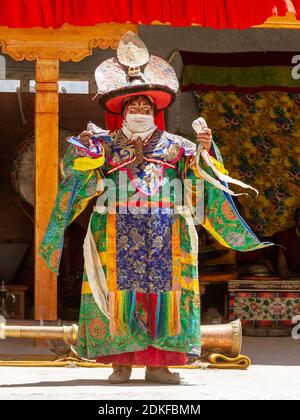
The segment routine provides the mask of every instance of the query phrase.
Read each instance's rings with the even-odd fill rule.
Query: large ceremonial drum
[[[14,160],[11,175],[12,184],[20,199],[30,205],[34,207],[34,182],[35,176],[34,153],[34,135],[30,134],[19,146],[16,157]],[[66,138],[75,134],[69,130],[64,128],[60,128],[59,133],[59,160],[61,161],[69,145],[66,141]]]

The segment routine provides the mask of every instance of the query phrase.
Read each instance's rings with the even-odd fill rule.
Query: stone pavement
[[[247,354],[252,360],[252,365],[247,371],[231,370],[224,370],[182,369],[178,370],[184,379],[182,385],[175,386],[146,384],[143,379],[144,370],[140,368],[134,369],[132,379],[129,384],[117,386],[108,384],[105,379],[112,370],[108,368],[32,368],[0,367],[0,399],[14,400],[37,399],[71,399],[86,400],[91,399],[100,401],[111,400],[174,400],[179,399],[206,400],[229,399],[300,399],[300,340],[293,340],[289,338],[260,338],[244,337],[243,354]]]

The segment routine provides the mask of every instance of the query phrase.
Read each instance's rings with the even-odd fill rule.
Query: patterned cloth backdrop
[[[211,73],[202,59],[199,67],[186,65],[183,76],[183,90],[187,90],[190,85],[194,91],[200,113],[212,129],[214,138],[222,153],[225,165],[232,176],[242,180],[258,189],[260,193],[256,199],[254,195],[239,196],[238,200],[242,207],[241,212],[256,233],[260,236],[269,236],[293,226],[293,212],[300,204],[300,96],[299,89],[295,88],[295,80],[291,79],[291,87],[280,86],[280,77],[273,90],[266,79],[266,66],[246,67],[245,63],[254,62],[246,59],[246,53],[240,55],[244,64],[238,69],[235,62],[235,67],[224,69],[224,63],[218,63],[222,68],[215,86],[211,86]],[[274,61],[278,66],[278,75],[285,74],[284,79],[285,85],[288,78],[290,67],[278,65],[278,55]],[[253,89],[256,80],[261,80],[261,73],[264,73],[264,86],[258,85],[257,89]],[[236,80],[237,68],[240,75],[246,74],[247,80]],[[276,72],[276,65],[269,68],[272,72],[272,83]],[[246,88],[249,79],[251,75],[251,89]],[[224,57],[224,61],[231,63],[230,57]],[[201,80],[201,85],[194,83],[195,79]],[[234,60],[238,60],[238,55],[234,54]],[[217,54],[205,54],[211,57]],[[271,55],[268,62],[272,63]]]
[[[243,208],[242,212],[257,234],[265,236],[270,236],[293,225],[292,213],[300,204],[300,160],[300,94],[277,92],[258,92],[254,94],[233,92],[203,92],[195,91],[201,115],[207,120],[208,124],[213,130],[214,138],[222,153],[226,167],[230,170],[231,175],[242,180],[258,189],[260,193],[256,199],[252,196],[240,196],[239,201]]]

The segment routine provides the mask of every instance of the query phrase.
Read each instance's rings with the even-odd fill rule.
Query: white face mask
[[[127,114],[125,119],[127,124],[127,127],[134,133],[143,133],[155,128],[154,118],[153,115],[137,114]]]

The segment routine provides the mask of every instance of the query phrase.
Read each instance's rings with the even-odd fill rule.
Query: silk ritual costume
[[[150,136],[143,140],[137,136],[135,140],[128,138],[121,129],[99,133],[97,140],[101,150],[99,157],[84,155],[74,145],[70,145],[64,157],[63,168],[64,178],[59,186],[57,197],[48,227],[40,248],[40,253],[52,271],[58,273],[62,254],[64,231],[86,207],[91,199],[98,197],[92,213],[83,249],[85,262],[83,277],[79,325],[79,340],[76,348],[80,356],[87,358],[96,358],[98,362],[155,366],[185,365],[187,354],[201,355],[200,303],[198,276],[198,236],[193,222],[191,208],[182,201],[182,211],[178,212],[178,191],[166,187],[175,180],[189,180],[189,185],[193,185],[192,202],[196,200],[203,205],[204,213],[201,223],[222,245],[241,251],[249,251],[265,246],[253,233],[238,213],[230,194],[216,187],[199,173],[199,167],[214,179],[214,172],[197,154],[197,145],[187,139],[156,128]],[[120,113],[124,98],[140,94],[150,96],[160,112],[169,105],[178,87],[175,82],[176,75],[170,65],[157,57],[145,57],[148,61],[144,73],[146,81],[142,78],[128,86],[128,78],[109,85],[107,81],[108,75],[126,73],[120,52],[128,40],[142,48],[142,41],[133,34],[127,34],[122,40],[118,50],[118,59],[106,60],[96,71],[96,78],[99,88],[101,104],[110,112]],[[226,173],[218,147],[214,143],[210,154],[215,166],[222,172]],[[103,204],[103,194],[107,194],[111,184],[116,186],[116,194],[106,202],[115,206],[116,211],[107,211],[108,204]],[[128,209],[137,202],[140,197],[140,211],[135,214]],[[201,187],[201,195],[196,196],[197,181]],[[132,69],[126,62],[128,75]],[[153,80],[159,74],[159,83]]]

